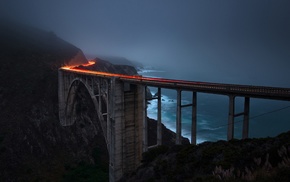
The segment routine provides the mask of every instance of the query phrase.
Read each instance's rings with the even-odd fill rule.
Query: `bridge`
[[[159,78],[150,78],[137,75],[133,76],[103,72],[92,71],[69,67],[63,67],[59,69],[58,81],[59,109],[59,115],[60,123],[64,126],[72,125],[75,121],[75,110],[74,105],[76,92],[80,85],[85,86],[93,101],[104,136],[109,154],[109,174],[110,181],[117,181],[121,178],[123,174],[133,171],[140,165],[142,157],[142,153],[155,146],[148,146],[147,109],[147,101],[150,99],[158,99],[157,126],[157,146],[162,144],[161,111],[161,92],[163,88],[177,90],[176,131],[176,144],[181,144],[181,116],[183,107],[192,107],[192,116],[191,143],[196,144],[197,104],[197,93],[208,93],[229,96],[229,102],[227,138],[229,140],[234,139],[234,118],[240,116],[244,116],[243,123],[242,138],[248,138],[249,130],[249,122],[250,98],[258,98],[290,101],[290,88],[266,87],[260,86],[229,84],[190,81]],[[235,113],[235,97],[244,97],[244,111],[240,113]],[[185,105],[181,104],[182,91],[188,91],[192,92],[192,103]],[[157,96],[153,98],[148,98],[146,93],[147,87],[154,87],[158,88]]]

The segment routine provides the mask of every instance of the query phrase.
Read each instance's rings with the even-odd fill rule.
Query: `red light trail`
[[[179,89],[183,90],[199,92],[226,95],[233,94],[237,96],[245,96],[259,98],[264,98],[278,100],[290,100],[290,89],[288,88],[271,87],[257,86],[247,85],[229,84],[217,83],[203,82],[180,80],[168,79],[164,78],[160,78],[144,77],[140,75],[128,75],[113,73],[96,71],[88,70],[74,66],[65,66],[60,68],[62,70],[66,70],[70,72],[89,75],[95,76],[106,77],[110,78],[115,77],[123,81],[134,83],[141,84],[148,86],[159,87],[173,89]],[[96,64],[94,61],[90,61],[86,64],[81,65],[79,66],[87,67]]]

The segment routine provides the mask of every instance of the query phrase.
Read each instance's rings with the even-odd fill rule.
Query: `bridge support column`
[[[181,144],[181,90],[179,90],[181,89],[177,90],[177,105],[176,120],[176,143],[177,145]]]
[[[161,89],[162,88],[158,87],[158,109],[157,124],[157,145],[162,145],[162,130],[161,115]]]
[[[196,144],[196,135],[197,119],[197,93],[195,92],[193,92],[192,99],[192,121],[191,136],[191,144],[197,145]]]
[[[110,111],[111,129],[110,166],[110,181],[118,181],[126,173],[132,172],[134,170],[140,165],[142,159],[143,147],[143,125],[144,111],[145,109],[142,101],[144,100],[144,86],[130,84],[124,83],[121,81],[113,79],[111,83],[110,98]]]
[[[244,113],[243,128],[243,132],[242,137],[243,139],[248,138],[249,130],[249,111],[250,103],[250,99],[249,97],[245,97],[244,106]]]
[[[228,127],[227,140],[232,140],[234,136],[234,119],[235,115],[234,117],[235,107],[235,96],[231,95],[229,97],[229,108],[228,123]]]
[[[142,141],[143,145],[143,152],[146,152],[148,149],[148,128],[147,111],[147,86],[144,86],[142,90],[143,90],[142,96],[143,94],[144,99],[142,103],[144,108],[143,113],[143,143]]]

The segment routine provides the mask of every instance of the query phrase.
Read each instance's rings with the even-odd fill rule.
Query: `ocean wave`
[[[139,70],[138,69],[138,74],[147,73],[162,73],[166,71],[158,70],[150,70],[146,69],[142,70],[143,69]]]
[[[177,100],[162,94],[161,97],[161,111],[162,123],[170,130],[174,132],[176,132],[176,106]],[[183,111],[183,115],[181,120],[182,122],[182,136],[187,138],[191,141],[191,118],[187,118],[188,116],[184,114],[184,109]],[[157,116],[158,108],[157,106],[158,102],[155,98],[155,100],[151,100],[147,106],[147,116],[150,118],[157,120]],[[206,138],[200,136],[197,136],[197,143],[201,143],[208,140]],[[208,126],[208,122],[204,119],[200,125],[204,125]],[[187,100],[181,100],[182,104],[188,104],[191,103]],[[151,94],[154,95],[155,93],[151,91]],[[198,118],[202,115],[198,114]],[[203,128],[203,127],[198,124],[198,126]]]

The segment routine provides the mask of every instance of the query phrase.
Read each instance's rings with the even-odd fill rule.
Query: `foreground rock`
[[[123,178],[124,181],[210,181],[281,181],[289,181],[290,177],[290,131],[273,138],[250,139],[242,140],[233,140],[228,142],[224,141],[212,142],[206,142],[197,146],[191,145],[167,147],[168,146],[162,146],[154,149],[144,154],[144,160],[142,166],[133,173],[128,175]]]
[[[156,145],[157,143],[157,121],[153,119],[149,118],[147,118],[148,124],[148,132],[149,130],[148,139],[148,145],[151,146]],[[176,133],[172,131],[167,128],[166,128],[164,124],[162,124],[162,145],[170,146],[174,146],[176,142]],[[182,137],[182,143],[183,145],[190,144],[189,139]]]

